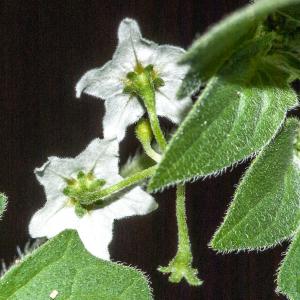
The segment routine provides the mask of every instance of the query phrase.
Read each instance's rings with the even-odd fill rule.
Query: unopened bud
[[[153,135],[150,123],[148,119],[141,119],[137,124],[135,130],[136,135],[139,140],[144,146],[145,142],[146,144],[150,144],[152,140],[153,136]]]

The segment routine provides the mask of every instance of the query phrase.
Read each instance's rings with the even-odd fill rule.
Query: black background
[[[8,210],[0,226],[0,256],[8,263],[15,254],[16,245],[24,245],[28,238],[27,227],[31,216],[45,201],[44,192],[33,176],[33,169],[46,161],[48,156],[55,155],[64,157],[77,155],[95,137],[102,135],[103,102],[85,95],[79,100],[75,99],[74,87],[77,81],[85,71],[103,64],[111,58],[115,48],[117,27],[123,17],[137,18],[145,37],[162,44],[166,43],[188,47],[196,35],[226,14],[245,4],[247,0],[206,0],[88,1],[53,1],[49,0],[33,1],[1,0],[0,5],[0,117],[0,189],[9,195]],[[261,253],[217,255],[206,246],[222,218],[245,166],[240,166],[220,177],[190,184],[188,188],[188,217],[194,256],[194,264],[199,270],[200,276],[205,282],[201,288],[193,288],[184,283],[177,285],[168,283],[167,278],[156,271],[157,265],[166,265],[176,252],[176,223],[174,211],[174,190],[156,196],[160,209],[145,217],[137,217],[115,222],[115,236],[110,248],[113,259],[138,267],[149,274],[156,299],[244,299],[282,299],[275,294],[275,273],[286,245]],[[133,135],[121,143],[122,162],[139,146]]]

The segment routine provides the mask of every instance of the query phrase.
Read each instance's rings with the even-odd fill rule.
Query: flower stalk
[[[161,151],[164,152],[166,148],[167,144],[166,140],[162,131],[157,114],[156,108],[156,104],[155,93],[156,89],[164,85],[164,83],[162,79],[158,77],[153,68],[153,65],[149,65],[144,68],[139,62],[138,62],[134,72],[127,73],[127,84],[123,92],[133,95],[137,95],[142,101],[146,108],[149,118],[151,127],[155,138],[159,146]]]
[[[152,130],[149,121],[146,119],[141,119],[138,123],[135,129],[135,133],[137,138],[140,142],[141,143],[146,154],[152,159],[156,162],[159,162],[161,158],[161,155],[156,152],[152,147],[151,144],[153,136]]]
[[[185,186],[182,184],[178,184],[176,192],[176,212],[178,231],[178,248],[177,252],[175,256],[169,263],[168,267],[159,267],[158,270],[163,273],[170,273],[169,280],[171,282],[176,283],[180,282],[184,277],[191,286],[198,286],[202,284],[202,281],[197,277],[198,271],[192,267],[193,255],[192,257],[191,247],[186,219],[185,196]]]
[[[98,191],[93,192],[73,193],[68,196],[70,196],[76,198],[83,205],[90,205],[103,200],[113,195],[114,194],[119,192],[136,184],[141,181],[146,179],[152,176],[157,168],[157,164],[153,166],[148,168],[142,171],[136,173],[107,188],[101,189]]]

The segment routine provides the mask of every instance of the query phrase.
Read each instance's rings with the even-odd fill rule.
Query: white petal
[[[29,232],[31,236],[35,238],[40,237],[44,237],[51,238],[58,234],[66,229],[76,229],[79,219],[76,215],[73,207],[66,207],[66,206],[58,208],[53,206],[53,202],[48,202],[45,207],[36,212],[32,218],[29,225]]]
[[[98,177],[104,179],[107,177],[118,174],[118,142],[115,140],[110,140],[95,138],[86,148],[86,149],[75,158],[67,158],[49,157],[47,162],[40,168],[36,168],[35,171],[36,176],[40,183],[44,186],[46,195],[48,200],[54,200],[62,195],[63,190],[66,186],[65,179],[75,178],[79,171],[87,172],[93,170],[100,176]]]
[[[137,22],[131,19],[124,19],[120,24],[118,33],[119,41],[118,46],[114,54],[113,59],[115,64],[122,67],[125,73],[132,72],[137,64],[137,60],[145,67],[151,63],[150,59],[156,51],[158,47],[157,44],[146,39],[142,38]]]
[[[119,42],[130,39],[130,38],[135,39],[140,39],[141,37],[141,33],[138,24],[135,20],[128,18],[124,18],[126,19],[123,19],[119,26],[118,31],[118,38]]]
[[[150,60],[159,74],[161,78],[165,81],[172,80],[178,80],[176,79],[182,80],[185,76],[188,70],[188,65],[179,65],[177,64],[180,59],[185,52],[185,50],[181,48],[173,46],[167,45],[160,45],[156,50]]]
[[[118,164],[119,156],[118,158],[119,145],[116,139],[112,140],[96,138],[88,145],[84,151],[77,156],[74,160],[76,160],[83,171],[88,172],[92,170],[96,177],[107,180],[112,176],[116,176],[118,173]]]
[[[132,97],[130,99],[129,95],[118,95],[120,96],[113,97],[109,99],[105,102],[106,112],[103,121],[104,134],[104,138],[110,139],[117,138],[119,142],[124,138],[127,127],[132,124],[139,120],[144,113],[145,112],[143,107],[136,98]]]
[[[144,215],[149,213],[155,210],[158,206],[156,202],[152,196],[144,191],[139,187],[135,187],[135,188],[123,195],[117,200],[112,202],[108,205],[102,208],[102,213],[115,219],[120,219],[126,217],[137,215]]]
[[[178,100],[176,96],[176,93],[181,82],[179,81],[171,81],[165,83],[165,86],[161,87],[156,93],[156,104],[157,114],[160,116],[166,117],[174,123],[177,124],[183,119],[191,107],[192,103],[191,99],[188,97]]]
[[[84,74],[78,82],[75,88],[77,97],[81,97],[80,96],[82,92],[100,98],[105,99],[111,96],[121,94],[123,90],[123,86],[122,81],[126,75],[121,68],[116,65],[111,61],[108,61],[103,67],[99,68],[93,69]]]
[[[114,54],[113,59],[114,63],[121,67],[124,73],[133,72],[138,60],[141,64],[145,67],[151,63],[150,59],[158,46],[158,45],[152,42],[148,41],[144,39],[140,39],[138,40],[126,40],[119,44]],[[136,54],[137,57],[135,57],[135,52]]]
[[[113,231],[113,219],[106,216],[102,214],[101,209],[99,209],[85,215],[80,221],[78,228],[78,233],[86,249],[93,255],[99,258],[106,260],[110,259],[109,251],[108,250],[108,246],[112,239],[113,234],[112,229]]]
[[[71,158],[66,158],[62,159],[57,157],[49,157],[47,162],[41,167],[34,170],[36,177],[40,183],[44,186],[46,196],[48,200],[53,201],[58,198],[62,197],[62,192],[66,185],[65,178],[71,178],[75,172],[80,170],[79,162]]]

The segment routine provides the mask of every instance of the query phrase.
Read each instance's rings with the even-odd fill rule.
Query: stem
[[[156,162],[159,162],[161,158],[161,155],[157,153],[157,152],[153,150],[150,143],[142,143],[143,149],[144,149],[146,154],[152,159]]]
[[[144,170],[136,173],[130,176],[111,186],[103,189],[99,191],[88,193],[84,193],[75,195],[73,196],[79,200],[81,204],[86,205],[92,204],[105,198],[109,196],[135,184],[140,181],[152,176],[153,175],[155,171],[157,166],[155,165]]]
[[[167,143],[161,128],[160,125],[156,112],[154,113],[149,110],[148,110],[151,127],[155,138],[162,152],[164,152],[166,148],[167,144]]]
[[[155,92],[155,88],[146,74],[141,74],[140,77],[140,81],[141,85],[139,90],[139,94],[143,101],[146,107],[149,117],[151,127],[155,138],[162,152],[164,152],[166,148],[167,144],[167,143],[161,128],[160,125],[156,111]]]
[[[192,257],[191,251],[190,240],[189,241],[188,227],[186,222],[186,218],[185,197],[185,187],[182,183],[177,185],[176,196],[176,214],[178,230],[178,252],[183,252],[181,253],[189,254],[190,257]]]
[[[160,267],[157,269],[163,273],[170,273],[169,281],[175,283],[179,283],[184,277],[188,283],[193,286],[198,286],[202,284],[202,281],[197,277],[198,270],[191,267],[193,258],[191,250],[191,247],[186,220],[185,197],[185,186],[181,184],[177,185],[176,198],[176,214],[178,230],[178,248],[177,252],[175,256],[169,263],[168,267]]]

